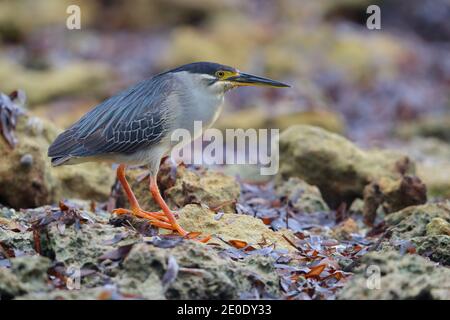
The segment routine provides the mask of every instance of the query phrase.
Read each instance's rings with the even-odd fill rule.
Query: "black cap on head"
[[[196,62],[188,64],[176,68],[169,71],[167,72],[178,72],[185,71],[190,73],[203,74],[216,75],[214,74],[218,71],[227,71],[234,72],[238,71],[236,69],[232,67],[211,62]]]

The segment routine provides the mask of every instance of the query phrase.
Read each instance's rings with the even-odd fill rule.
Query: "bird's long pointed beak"
[[[258,86],[279,87],[290,87],[290,86],[281,82],[262,77],[244,73],[240,73],[237,75],[229,78],[226,80],[230,81],[237,86]]]

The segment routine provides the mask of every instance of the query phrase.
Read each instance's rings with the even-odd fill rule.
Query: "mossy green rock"
[[[319,189],[317,187],[309,185],[304,181],[295,177],[291,178],[285,182],[279,184],[276,188],[277,194],[281,197],[285,197],[291,203],[293,207],[300,211],[309,213],[321,211],[329,211],[328,206],[323,199]]]
[[[15,231],[4,229],[0,224],[0,241],[4,247],[18,252],[22,254],[35,254],[33,237],[31,232],[23,231]]]
[[[432,260],[446,265],[450,264],[449,254],[450,250],[450,236],[447,234],[450,221],[450,202],[442,202],[440,203],[435,203],[418,206],[412,206],[395,213],[393,213],[385,217],[385,222],[392,232],[392,243],[396,242],[409,241],[415,245],[418,254],[428,257]]]
[[[50,288],[47,286],[48,278],[47,272],[51,265],[51,261],[47,258],[42,256],[36,255],[31,256],[23,256],[17,257],[11,260],[12,267],[11,268],[12,271],[20,280],[27,292],[46,291]]]
[[[416,237],[411,239],[411,241],[416,247],[417,253],[423,256],[427,257],[431,260],[442,264],[448,266],[450,265],[450,236],[446,235],[430,235],[423,237]]]
[[[20,116],[15,133],[19,142],[13,150],[5,143],[4,139],[0,139],[0,154],[3,159],[0,163],[0,182],[2,186],[0,190],[0,202],[14,208],[30,208],[58,202],[63,198],[77,198],[93,200],[106,200],[109,194],[111,186],[114,180],[114,174],[111,168],[106,165],[95,163],[82,164],[75,167],[71,166],[66,166],[55,168],[51,167],[51,163],[47,155],[47,151],[50,144],[60,131],[50,123],[30,116]]]
[[[275,296],[280,296],[278,282],[279,280],[272,266],[273,261],[265,261],[271,258],[259,258],[260,261],[252,261],[251,263],[237,262],[225,257],[221,257],[213,248],[193,241],[186,241],[176,247],[167,249],[158,248],[149,244],[136,244],[123,262],[123,268],[119,273],[116,280],[120,292],[130,294],[139,295],[145,298],[154,299],[162,298],[175,299],[238,299],[242,293],[250,292],[259,281],[266,291]],[[168,264],[169,258],[174,259],[178,266],[178,272],[174,280],[164,288],[161,280],[169,268]]]
[[[89,216],[88,222],[63,226],[56,221],[40,228],[41,252],[53,259],[53,265],[63,263],[62,267],[78,267],[87,271],[95,264],[98,268],[93,276],[98,278],[91,282],[89,274],[81,277],[81,290],[56,290],[50,286],[47,272],[50,266],[50,260],[45,257],[34,255],[11,259],[11,271],[0,268],[0,294],[9,299],[120,299],[127,297],[149,299],[217,299],[222,298],[237,299],[250,293],[256,288],[261,289],[270,296],[280,297],[279,279],[273,266],[273,258],[261,256],[248,257],[243,260],[235,261],[229,257],[211,241],[207,245],[196,241],[184,240],[173,247],[157,247],[147,242],[153,238],[144,238],[131,228],[115,227],[89,213],[84,213]],[[278,248],[281,247],[282,236],[272,231],[258,219],[248,216],[233,214],[225,214],[219,222],[214,220],[215,213],[201,207],[196,212],[193,205],[188,205],[180,213],[180,223],[185,227],[194,227],[186,222],[193,223],[202,232],[217,230],[224,240],[240,238],[258,247],[257,241],[267,240],[266,247],[275,240]],[[120,263],[114,262],[113,254],[118,248],[131,245],[131,251],[123,256]],[[163,282],[164,276],[170,270],[175,272],[173,281]],[[221,240],[218,242],[228,249],[235,249]],[[169,259],[176,260],[177,267],[170,266]],[[42,212],[43,208],[32,209],[34,214]],[[197,220],[193,211],[197,213]]]
[[[45,257],[37,255],[30,256],[24,256],[16,257],[11,259],[11,268],[7,269],[3,267],[0,267],[0,300],[14,298],[30,292],[46,292],[49,290],[48,281],[48,276],[47,272],[51,265],[51,261]]]
[[[13,298],[26,292],[26,290],[24,286],[15,274],[12,273],[10,269],[0,267],[0,300],[8,300]]]
[[[365,151],[357,147],[353,143],[341,136],[313,126],[297,125],[289,128],[280,135],[280,166],[277,181],[284,181],[291,177],[298,177],[319,188],[325,200],[332,208],[336,208],[340,203],[345,202],[349,204],[357,197],[362,197],[364,188],[369,183],[383,177],[394,179],[399,179],[405,174],[414,174],[414,165],[407,157],[394,151],[380,150]]]
[[[450,299],[450,269],[443,267],[437,267],[434,263],[429,261],[421,256],[408,254],[403,256],[394,251],[387,251],[385,252],[374,252],[367,254],[361,258],[361,264],[355,271],[355,273],[338,294],[339,299],[361,300],[366,299],[384,300],[399,299],[403,300],[410,299],[439,299],[446,300]]]
[[[47,228],[41,236],[41,239],[45,240],[42,250],[53,257],[56,261],[64,263],[66,266],[73,265],[80,267],[89,264],[95,264],[102,255],[119,247],[136,242],[139,238],[139,235],[129,232],[125,227],[115,227],[110,224],[98,223],[91,223],[81,224],[79,229],[74,225],[68,226],[62,230],[54,223]],[[115,237],[119,238],[119,241],[115,241]]]
[[[392,234],[394,238],[406,239],[410,239],[414,237],[419,237],[427,235],[427,228],[429,224],[434,218],[439,218],[447,222],[450,222],[450,202],[442,202],[440,203],[435,203],[409,207],[397,212],[391,214],[385,217],[385,221],[388,226],[392,228]]]
[[[445,235],[450,236],[450,224],[447,220],[437,217],[438,218],[434,218],[427,224],[426,229],[426,234],[429,235]]]

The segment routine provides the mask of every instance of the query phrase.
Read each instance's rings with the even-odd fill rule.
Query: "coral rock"
[[[0,202],[14,208],[30,208],[52,203],[56,203],[64,197],[98,200],[105,200],[109,194],[114,178],[114,173],[109,166],[96,163],[90,163],[79,165],[75,167],[67,166],[52,168],[47,153],[49,145],[57,135],[58,131],[52,124],[39,119],[21,115],[15,132],[19,142],[13,150],[0,138],[0,155],[4,158],[0,163]],[[31,163],[25,164],[24,157],[32,158]]]
[[[404,176],[399,179],[395,180],[388,178],[381,178],[371,183],[364,188],[364,207],[363,211],[365,222],[370,225],[374,222],[378,208],[382,206],[384,213],[390,213],[395,212],[409,206],[423,204],[427,201],[426,190],[426,186],[422,183],[420,179],[414,176]]]
[[[407,299],[441,299],[446,300],[450,299],[450,269],[443,267],[436,267],[435,264],[422,257],[415,255],[407,255],[403,256],[396,252],[390,251],[385,252],[370,253],[362,257],[362,265],[357,268],[354,275],[338,295],[339,299]]]
[[[243,241],[256,248],[268,246],[272,244],[279,248],[288,249],[293,249],[284,238],[281,231],[275,232],[270,229],[259,219],[248,215],[229,213],[225,213],[218,218],[217,214],[210,210],[204,208],[198,205],[187,205],[179,211],[179,222],[181,226],[187,230],[217,236],[226,241],[233,240],[238,240]],[[223,242],[213,237],[214,238],[208,242],[223,245]]]
[[[302,212],[308,212],[308,213],[320,211],[329,211],[328,206],[323,199],[319,189],[316,187],[308,184],[302,180],[294,177],[280,184],[276,187],[276,191],[278,195],[282,197],[286,197],[291,203],[293,207]]]
[[[173,299],[238,299],[241,293],[250,292],[259,282],[270,295],[280,295],[277,277],[272,266],[263,261],[246,264],[242,262],[235,262],[228,258],[219,256],[213,248],[191,241],[187,241],[175,247],[167,249],[158,248],[148,244],[136,244],[123,262],[123,269],[116,278],[121,293],[134,294],[150,299],[164,298]],[[169,268],[168,262],[171,257],[178,266],[178,271],[173,280],[165,289],[161,281]]]
[[[181,164],[175,169],[166,162],[161,166],[158,178],[158,184],[163,195],[170,207],[173,209],[179,208],[191,203],[205,205],[213,209],[219,207],[221,211],[234,212],[236,203],[240,195],[240,186],[234,177],[228,176],[222,173],[210,170],[203,169],[197,170],[187,168]],[[150,194],[149,188],[149,184],[147,175],[148,171],[143,169],[127,170],[130,183],[137,198],[142,207],[148,210],[160,210]],[[120,206],[126,205],[127,200],[121,189],[117,205]]]
[[[357,197],[362,198],[364,188],[370,183],[384,177],[396,180],[401,179],[404,174],[414,174],[414,164],[405,156],[392,151],[371,150],[367,151],[362,150],[343,137],[316,127],[301,125],[289,127],[280,136],[280,169],[277,177],[278,181],[286,180],[290,177],[298,177],[319,188],[325,200],[332,208],[336,208],[343,202],[351,203]]]

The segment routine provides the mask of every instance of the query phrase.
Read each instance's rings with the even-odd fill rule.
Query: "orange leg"
[[[173,229],[177,231],[181,236],[189,237],[189,233],[182,228],[177,222],[173,213],[170,209],[167,204],[162,197],[159,190],[157,183],[156,178],[150,175],[150,186],[149,184],[150,191],[154,199],[160,207],[166,216]],[[211,237],[207,235],[205,238],[198,240],[202,242],[208,242]]]
[[[188,233],[180,226],[176,220],[174,215],[164,200],[161,195],[155,178],[150,175],[150,190],[153,197],[161,208],[163,212],[150,212],[142,210],[125,176],[125,165],[121,164],[117,169],[117,177],[122,186],[131,205],[131,210],[120,208],[113,210],[113,213],[118,214],[125,214],[129,213],[141,218],[148,219],[151,224],[157,227],[174,231],[187,238],[195,238],[194,233]],[[206,242],[212,237],[208,236],[198,241]]]
[[[171,230],[175,230],[169,222],[164,213],[156,212],[148,212],[141,209],[137,200],[131,188],[126,179],[125,174],[125,165],[120,165],[117,169],[117,176],[124,190],[129,201],[131,206],[131,210],[120,208],[113,210],[113,213],[118,214],[124,214],[129,213],[141,218],[144,218],[150,220],[150,223],[158,227]]]
[[[176,220],[174,215],[162,197],[159,190],[155,177],[151,176],[150,177],[150,191],[154,199],[160,207],[166,216],[169,222],[172,226],[180,235],[184,236],[189,233],[187,232],[180,226]]]

